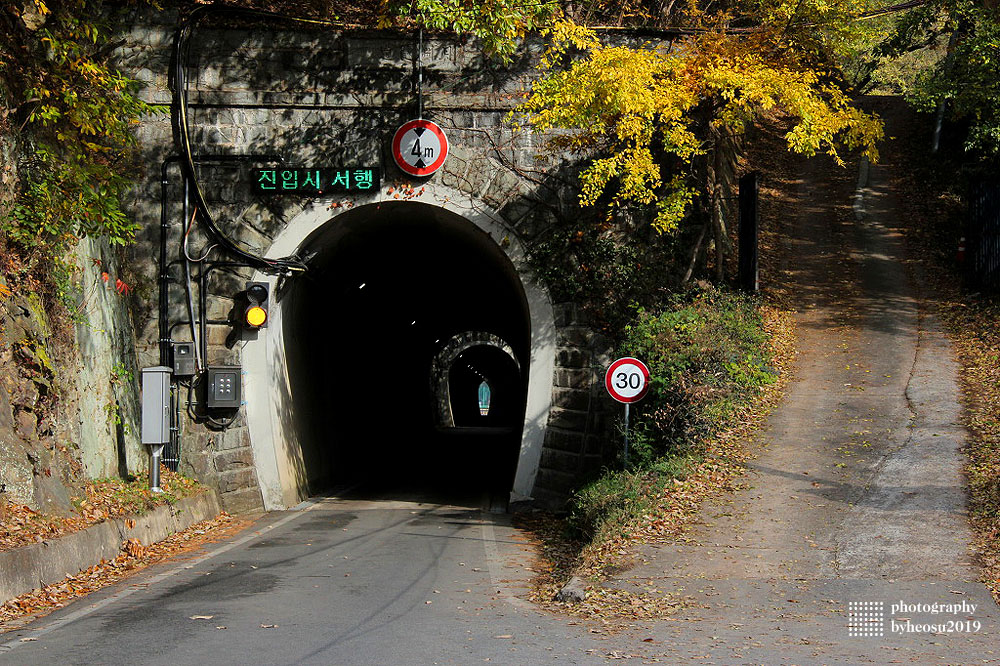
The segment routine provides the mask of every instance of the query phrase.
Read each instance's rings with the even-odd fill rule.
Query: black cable
[[[205,366],[200,355],[197,331],[195,324],[195,316],[193,300],[190,268],[191,262],[185,257],[182,262],[183,270],[185,295],[189,319],[191,323],[190,331],[194,344],[196,372],[201,372]],[[182,208],[184,220],[184,224],[188,225],[192,224],[198,210],[197,204],[194,211],[190,216],[191,222],[187,222],[190,196],[190,180],[185,178],[183,184],[183,193]],[[185,247],[182,241],[182,250]]]
[[[221,430],[225,430],[235,422],[238,417],[238,413],[234,416],[222,419],[217,419],[211,416],[207,416],[206,421],[213,427]]]
[[[174,61],[173,102],[180,141],[182,163],[187,179],[190,183],[198,217],[221,247],[259,269],[271,273],[285,273],[306,270],[306,266],[296,255],[276,259],[270,259],[246,251],[222,231],[209,210],[196,173],[195,160],[191,145],[186,92],[186,78],[185,66],[188,54],[188,41],[192,31],[199,21],[210,13],[258,13],[244,10],[206,6],[196,8],[174,35]],[[301,22],[315,23],[315,21],[302,18]]]
[[[197,379],[192,379],[187,382],[187,399],[186,410],[189,418],[193,421],[197,423],[200,418],[196,411],[195,407],[196,403],[193,399],[193,393]]]
[[[161,220],[159,244],[158,306],[159,352],[159,362],[162,367],[170,364],[170,339],[167,303],[168,296],[169,266],[167,262],[167,244],[169,228],[167,210],[167,198],[169,182],[168,177],[168,168],[170,164],[178,160],[179,156],[172,156],[164,160],[161,164]]]
[[[170,410],[169,442],[164,451],[164,457],[161,459],[164,465],[169,469],[176,472],[180,461],[180,438],[179,434],[180,428],[180,397],[178,388],[178,384],[175,382],[171,384],[169,393],[170,401]]]

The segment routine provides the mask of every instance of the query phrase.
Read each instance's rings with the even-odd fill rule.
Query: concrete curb
[[[124,542],[130,539],[137,539],[144,545],[153,544],[200,521],[212,518],[220,513],[219,498],[213,490],[179,500],[174,505],[162,505],[143,515],[106,521],[67,535],[0,553],[0,603],[46,585],[60,581],[68,576],[96,565],[103,559],[111,559],[119,553]],[[135,521],[133,527],[128,527],[125,522],[130,519]]]

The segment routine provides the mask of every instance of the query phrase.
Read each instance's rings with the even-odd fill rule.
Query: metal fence
[[[969,268],[971,281],[980,288],[1000,291],[1000,182],[978,182],[972,186],[969,201],[970,210],[969,223]]]

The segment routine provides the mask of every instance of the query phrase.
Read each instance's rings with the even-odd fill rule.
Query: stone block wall
[[[388,150],[392,133],[403,122],[416,116],[415,35],[392,32],[279,30],[207,23],[192,35],[188,88],[192,147],[195,155],[278,155],[291,166],[382,166],[384,191],[406,192],[411,184],[419,201],[419,184],[396,168]],[[559,216],[578,216],[578,164],[540,150],[543,136],[513,132],[506,118],[528,86],[542,43],[527,43],[510,68],[484,61],[474,43],[436,38],[424,40],[423,113],[445,129],[452,149],[443,169],[430,178],[459,190],[498,213],[518,239],[528,244]],[[557,504],[580,479],[600,466],[607,401],[597,395],[604,373],[596,367],[607,357],[604,342],[588,327],[573,304],[556,306],[559,352],[553,384],[553,406],[536,486],[539,501]],[[253,162],[201,162],[198,175],[208,206],[224,231],[253,253],[265,253],[278,232],[302,209],[305,201],[288,196],[262,199],[250,192],[248,174]],[[185,420],[181,425],[183,469],[218,487],[227,510],[246,510],[260,506],[248,433],[242,418],[222,432]],[[169,114],[148,119],[138,131],[149,174],[136,191],[131,209],[143,228],[132,258],[146,283],[156,285],[160,223],[160,163],[178,152]],[[143,83],[142,97],[151,102],[169,104],[171,42],[176,20],[170,13],[146,11],[136,14],[135,25],[118,55],[122,68]],[[169,223],[170,322],[182,322],[188,318],[179,248],[185,232],[180,172],[176,163],[168,166],[166,205]],[[212,271],[207,281],[208,319],[223,321],[253,270],[228,266]],[[137,316],[140,366],[158,365],[156,303],[150,301]],[[213,364],[240,364],[239,344],[232,345],[227,327],[210,325],[207,358]],[[196,226],[187,237],[188,253],[196,258],[208,252],[213,242]],[[174,327],[173,340],[191,339],[188,326]],[[330,206],[352,206],[350,196],[330,200]],[[223,258],[213,249],[210,260]]]
[[[598,473],[604,463],[613,428],[613,404],[603,385],[604,373],[611,360],[612,349],[608,341],[591,327],[577,303],[556,304],[557,346],[556,366],[553,381],[553,403],[533,495],[540,504],[552,508],[560,508],[572,490]]]

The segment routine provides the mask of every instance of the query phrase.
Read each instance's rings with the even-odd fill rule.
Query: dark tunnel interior
[[[512,488],[525,412],[531,323],[523,288],[509,259],[488,235],[466,219],[441,208],[411,201],[367,206],[340,214],[309,241],[311,271],[290,280],[280,291],[284,339],[295,413],[294,421],[311,493],[350,487],[365,492],[504,495]],[[449,361],[446,399],[454,422],[442,421],[439,406],[442,390],[432,379],[432,366],[446,344],[466,332],[490,333],[505,342],[514,355],[495,346],[473,344]]]

